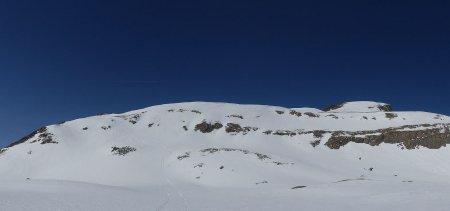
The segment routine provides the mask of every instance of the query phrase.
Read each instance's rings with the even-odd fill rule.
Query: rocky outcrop
[[[42,127],[44,128],[41,128],[35,131],[28,135],[17,141],[12,143],[5,148],[9,148],[14,146],[25,142],[35,137],[36,135],[45,133],[46,131],[47,133],[47,127]]]
[[[385,113],[385,117],[389,119],[394,119],[394,118],[398,117],[398,115],[394,113]]]
[[[302,116],[302,113],[294,110],[290,110],[289,113],[291,115],[297,116],[298,117]]]
[[[321,115],[310,112],[305,112],[304,114],[309,117],[317,118],[320,117],[320,116]]]
[[[395,144],[402,148],[413,149],[420,146],[432,149],[437,149],[445,146],[450,143],[450,134],[449,125],[412,125],[395,128],[389,128],[369,131],[351,132],[346,132],[340,131],[334,132],[325,144],[327,146],[332,149],[337,149],[351,142],[368,144],[372,146],[376,146],[382,143]]]
[[[143,114],[147,112],[145,111],[140,113],[134,114],[125,115],[115,116],[116,117],[121,118],[125,120],[134,125],[134,124],[138,123],[138,122],[140,119],[142,115]]]
[[[129,146],[121,147],[113,146],[111,152],[114,154],[112,155],[117,155],[124,156],[129,153],[132,152],[136,151],[136,148]]]
[[[352,102],[336,104],[331,105],[323,109],[322,110],[326,112],[338,110],[348,105],[354,106],[356,105],[361,107],[356,109],[359,111],[362,111],[362,109],[367,109],[368,112],[380,111],[381,112],[389,112],[393,111],[392,106],[388,104],[382,103],[372,102],[362,101],[359,102]]]
[[[256,127],[242,127],[238,124],[232,123],[227,123],[227,127],[226,125],[225,130],[227,133],[231,133],[235,135],[235,134],[242,133],[245,135],[249,132],[252,131],[256,131],[259,129]]]
[[[321,110],[328,112],[329,111],[330,111],[338,109],[342,107],[343,107],[344,104],[342,103],[340,104],[334,104],[327,107]]]
[[[384,104],[386,105],[379,105],[378,108],[380,111],[390,112],[393,111],[392,106],[388,104]]]
[[[229,115],[225,117],[231,118],[235,118],[244,119],[242,115],[241,115],[231,114],[233,115]]]
[[[177,158],[178,160],[182,160],[190,157],[190,154],[191,153],[187,152],[185,154],[177,156]]]
[[[208,123],[204,121],[201,123],[196,125],[194,130],[197,131],[199,131],[203,133],[209,133],[217,129],[217,130],[223,127],[223,125],[221,123],[217,122],[213,124],[214,123]]]
[[[190,112],[198,114],[201,114],[201,112],[197,110],[193,110],[179,109],[178,110],[174,109],[170,109],[166,111],[171,112],[179,112],[181,113],[189,111]]]
[[[41,144],[58,144],[58,143],[55,139],[54,141],[54,136],[52,133],[48,132],[48,128],[46,127],[44,127],[37,130],[17,141],[9,145],[5,148],[3,149],[7,149],[19,144],[24,143],[28,141],[30,141],[30,143],[35,143],[37,142]]]
[[[275,112],[280,115],[285,113],[283,112],[285,111],[276,110]]]

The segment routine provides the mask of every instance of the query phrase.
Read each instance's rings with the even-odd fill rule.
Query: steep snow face
[[[80,119],[42,128],[0,152],[0,180],[23,179],[67,180],[117,186],[138,187],[167,191],[168,195],[178,194],[178,203],[186,205],[186,195],[179,192],[200,192],[219,188],[232,189],[249,189],[241,196],[247,196],[262,190],[279,190],[287,196],[291,191],[304,188],[331,186],[356,182],[386,181],[389,186],[403,186],[410,182],[447,182],[450,176],[450,153],[446,145],[450,141],[449,116],[423,112],[393,112],[385,103],[363,102],[344,103],[340,107],[326,111],[310,108],[287,108],[272,106],[193,102],[161,105],[120,114],[109,114]],[[226,191],[210,197],[222,196]],[[268,194],[260,197],[271,198]],[[343,186],[352,190],[353,186]],[[295,197],[288,196],[295,201]]]

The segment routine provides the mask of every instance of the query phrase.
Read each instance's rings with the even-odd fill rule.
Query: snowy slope
[[[327,208],[377,210],[392,204],[393,211],[414,208],[426,210],[416,198],[427,199],[439,209],[450,208],[450,203],[437,200],[449,196],[450,159],[448,147],[450,120],[448,116],[424,112],[395,112],[388,104],[373,102],[361,101],[341,104],[323,110],[311,108],[287,108],[270,106],[196,102],[162,105],[120,114],[107,114],[65,122],[43,128],[5,149],[0,153],[0,205],[7,210],[36,210],[48,206],[50,210],[56,209],[71,210],[124,210],[124,206],[132,206],[134,210],[248,210],[260,209],[273,210],[297,210],[298,206],[304,206],[305,210],[322,210]],[[44,202],[42,196],[17,200],[14,194],[45,192],[54,201]],[[122,206],[107,203],[109,197],[123,196]],[[98,191],[98,203],[91,202],[87,192]],[[360,199],[353,207],[344,202],[356,197]],[[25,203],[37,204],[35,208],[19,205]],[[321,203],[322,198],[328,199],[329,205]],[[77,202],[82,202],[83,206],[77,207]]]

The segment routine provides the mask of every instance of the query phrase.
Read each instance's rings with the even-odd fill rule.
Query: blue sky
[[[277,105],[289,107],[323,107],[334,103],[355,100],[372,100],[390,103],[398,110],[423,110],[450,115],[449,83],[450,59],[450,1],[210,1],[46,1],[19,1],[3,1],[0,10],[0,94],[1,100],[0,147],[20,138],[37,128],[62,121],[107,112],[117,113],[164,103],[191,101],[214,101]]]

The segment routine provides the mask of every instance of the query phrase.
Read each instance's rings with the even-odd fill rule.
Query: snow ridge
[[[362,194],[391,193],[393,186],[404,190],[411,180],[420,190],[433,183],[432,187],[447,186],[450,175],[450,159],[446,145],[450,142],[450,117],[443,115],[425,112],[396,112],[389,104],[366,101],[359,101],[334,105],[322,110],[313,108],[288,108],[273,106],[197,102],[160,105],[119,114],[107,114],[79,119],[45,127],[38,130],[0,151],[0,186],[11,189],[4,181],[16,181],[12,184],[19,184],[18,179],[31,184],[24,185],[30,190],[36,187],[61,185],[66,188],[73,189],[73,182],[83,183],[101,192],[117,186],[112,192],[130,197],[141,191],[150,201],[138,197],[139,203],[134,205],[134,210],[147,210],[150,202],[154,210],[212,210],[213,204],[204,203],[204,198],[221,205],[224,210],[283,209],[294,210],[300,202],[311,210],[324,210],[327,206],[313,203],[319,199],[304,196],[308,194],[342,190]],[[266,204],[264,199],[278,197],[286,206]],[[110,206],[99,207],[87,202],[87,208],[120,210],[121,205],[115,208]],[[224,197],[235,201],[235,207],[221,202]],[[1,197],[10,198],[7,192],[0,191],[0,204],[6,203]],[[345,204],[331,200],[331,204],[345,208]],[[77,210],[76,206],[67,205],[68,210]],[[359,187],[366,187],[370,192],[362,192]],[[14,202],[9,208],[21,208]],[[246,196],[251,204],[244,203]],[[410,206],[405,203],[400,210]],[[440,193],[447,197],[450,193]],[[405,197],[401,193],[395,197]],[[205,197],[204,192],[212,194]]]

